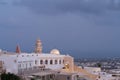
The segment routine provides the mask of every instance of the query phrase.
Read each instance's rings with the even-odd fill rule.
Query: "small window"
[[[48,64],[48,60],[45,60],[45,64]]]
[[[43,60],[40,60],[40,64],[43,64]]]
[[[67,80],[70,80],[70,77],[68,75]]]
[[[30,66],[31,68],[31,64],[30,62]]]
[[[21,56],[24,57],[24,55]]]
[[[50,60],[50,64],[53,64],[53,60]]]
[[[57,60],[55,60],[55,64],[57,64]]]
[[[64,59],[63,62],[64,64]]]

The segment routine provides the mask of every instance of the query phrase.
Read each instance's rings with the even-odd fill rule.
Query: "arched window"
[[[57,64],[57,60],[55,60],[55,64]]]
[[[45,64],[48,64],[48,60],[45,60]]]
[[[59,60],[59,64],[61,64],[61,60]]]
[[[43,60],[40,60],[40,64],[43,64]]]
[[[53,60],[50,60],[50,64],[53,64]]]

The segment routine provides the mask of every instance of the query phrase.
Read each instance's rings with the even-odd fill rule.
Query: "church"
[[[42,44],[40,40],[37,40],[36,43],[36,45],[34,53],[23,53],[20,51],[20,47],[18,45],[16,48],[16,52],[14,53],[3,51],[0,52],[0,60],[3,61],[3,65],[7,73],[8,72],[9,72],[17,74],[21,71],[23,70],[27,70],[35,68],[43,68],[55,70],[63,70],[61,69],[68,71],[73,72],[73,68],[74,62],[73,64],[74,60],[73,57],[72,57],[68,55],[62,55],[59,50],[55,49],[51,50],[50,53],[42,53]]]
[[[82,73],[86,75],[91,78],[96,78],[96,76],[91,74],[87,72],[83,69],[78,67],[79,66],[75,66],[74,62],[74,58],[73,57],[69,55],[61,54],[59,50],[58,49],[54,49],[52,50],[48,53],[43,53],[42,50],[42,44],[40,39],[39,38],[36,42],[35,47],[35,51],[32,53],[22,53],[19,46],[16,47],[16,52],[9,52],[0,50],[0,59],[3,70],[3,71],[12,73],[22,75],[24,73],[31,72],[29,71],[36,72],[40,70],[44,70],[47,69],[61,72],[72,73]]]

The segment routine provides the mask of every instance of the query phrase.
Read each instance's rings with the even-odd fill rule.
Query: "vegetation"
[[[2,73],[1,76],[1,80],[21,80],[20,77],[14,74],[10,73]]]
[[[96,67],[101,67],[103,65],[100,63],[95,64],[98,66]]]
[[[32,78],[31,80],[36,80]]]

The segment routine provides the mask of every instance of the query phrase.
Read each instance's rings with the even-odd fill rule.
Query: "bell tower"
[[[16,53],[21,53],[21,51],[19,45],[17,45],[16,48]]]
[[[35,49],[35,53],[42,53],[42,44],[40,39],[37,39],[35,46],[36,46]]]

